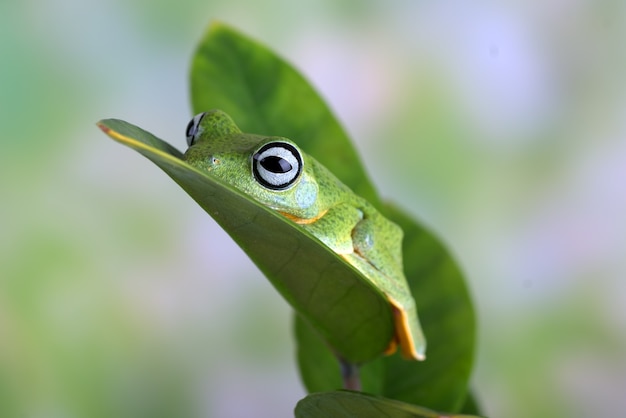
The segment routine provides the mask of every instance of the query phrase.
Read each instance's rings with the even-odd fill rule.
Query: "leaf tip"
[[[111,130],[107,125],[106,127],[104,120],[101,120],[96,123],[96,126],[102,130],[105,134],[109,135]]]

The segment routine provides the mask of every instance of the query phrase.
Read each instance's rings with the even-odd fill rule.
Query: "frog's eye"
[[[276,190],[283,190],[288,188],[296,182],[300,175],[302,170],[302,158],[300,153],[293,145],[283,142],[272,142],[264,145],[253,155],[252,162],[252,170],[256,180],[263,186],[269,189]]]
[[[200,133],[199,127],[201,121],[206,114],[206,112],[198,114],[191,120],[187,126],[186,131],[186,139],[188,146],[192,146],[196,141],[197,137]]]

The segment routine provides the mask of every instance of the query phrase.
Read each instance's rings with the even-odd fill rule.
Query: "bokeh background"
[[[626,2],[616,1],[332,1],[239,1],[3,0],[0,4],[0,417],[290,417],[296,401],[305,395],[295,367],[289,308],[235,245],[185,193],[147,160],[106,138],[94,125],[99,118],[118,117],[142,126],[182,149],[190,113],[187,79],[191,54],[211,19],[220,19],[267,44],[300,68],[328,100],[352,136],[380,192],[412,212],[447,243],[466,272],[479,317],[477,361],[472,383],[486,414],[497,418],[618,416],[626,411],[626,116]]]

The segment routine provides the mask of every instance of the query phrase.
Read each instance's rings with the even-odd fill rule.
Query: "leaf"
[[[297,312],[308,321],[339,354],[353,362],[362,362],[377,357],[386,347],[392,336],[393,326],[390,307],[385,297],[366,280],[356,270],[314,237],[290,221],[226,184],[190,166],[180,159],[180,153],[166,143],[140,128],[120,120],[108,119],[99,122],[100,128],[114,139],[138,151],[161,168],[189,194],[234,239]]]
[[[479,406],[478,402],[475,397],[471,391],[469,391],[465,400],[465,402],[463,406],[460,410],[460,412],[467,414],[479,414],[481,409]]]
[[[344,391],[334,391],[332,392],[316,393],[308,396],[298,402],[295,411],[296,418],[324,418],[328,417],[337,418],[464,418],[471,418],[471,415],[455,415],[439,413],[429,409],[389,399],[371,396],[356,392]]]
[[[384,357],[362,367],[361,372],[363,391],[441,410],[460,411],[467,396],[467,388],[473,360],[475,325],[474,313],[462,275],[450,255],[432,235],[417,225],[399,209],[388,205],[386,215],[403,228],[405,235],[403,244],[405,272],[418,307],[422,326],[428,341],[427,359],[423,362],[407,362],[398,355]],[[328,391],[339,387],[333,375],[340,372],[332,355],[306,323],[296,320],[296,334],[298,338],[298,360],[304,382],[309,392]]]
[[[221,23],[213,23],[200,43],[192,61],[191,76],[191,99],[194,112],[198,113],[216,108],[224,111],[232,117],[243,132],[285,137],[294,141],[307,153],[321,162],[344,183],[375,206],[379,206],[379,200],[356,153],[343,129],[322,99],[300,73],[266,47]]]
[[[306,151],[331,170],[350,188],[376,205],[405,230],[404,250],[405,270],[416,299],[420,316],[428,341],[427,360],[422,363],[410,363],[395,356],[382,358],[363,367],[361,371],[364,389],[370,392],[430,406],[436,409],[458,411],[466,396],[468,379],[472,364],[474,341],[474,314],[463,278],[452,258],[438,240],[397,209],[382,206],[349,139],[321,98],[299,73],[265,47],[222,24],[213,24],[201,42],[193,59],[191,75],[191,96],[195,113],[217,107],[230,114],[244,131],[284,136],[293,139]],[[310,392],[338,389],[342,383],[338,364],[334,356],[318,333],[296,316],[295,327],[298,361],[303,381]]]

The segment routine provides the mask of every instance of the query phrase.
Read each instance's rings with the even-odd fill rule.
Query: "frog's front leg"
[[[303,220],[299,222],[296,220],[302,227],[324,243],[328,247],[336,253],[340,255],[352,254],[354,251],[352,232],[354,228],[363,218],[363,213],[358,209],[353,206],[345,204],[340,204],[330,208],[313,222]]]
[[[397,243],[396,239],[401,240],[402,235],[389,242],[383,238],[389,230],[376,233],[378,224],[369,222],[367,218],[357,224],[353,231],[354,253],[342,256],[358,269],[386,295],[393,308],[395,336],[386,354],[394,353],[396,342],[400,347],[402,355],[406,358],[418,360],[425,360],[425,353],[426,341],[418,319],[416,306],[404,274],[401,259],[401,253],[392,253]],[[401,251],[399,245],[396,251]]]
[[[424,358],[425,340],[419,324],[415,303],[403,273],[401,248],[402,232],[398,226],[390,222],[377,212],[371,213],[368,209],[366,217],[361,209],[349,204],[342,204],[332,207],[321,217],[314,222],[301,225],[358,270],[381,291],[385,294],[393,308],[394,318],[395,337],[390,343],[387,354],[395,352],[396,343],[400,345],[402,353],[405,357],[420,360]]]

